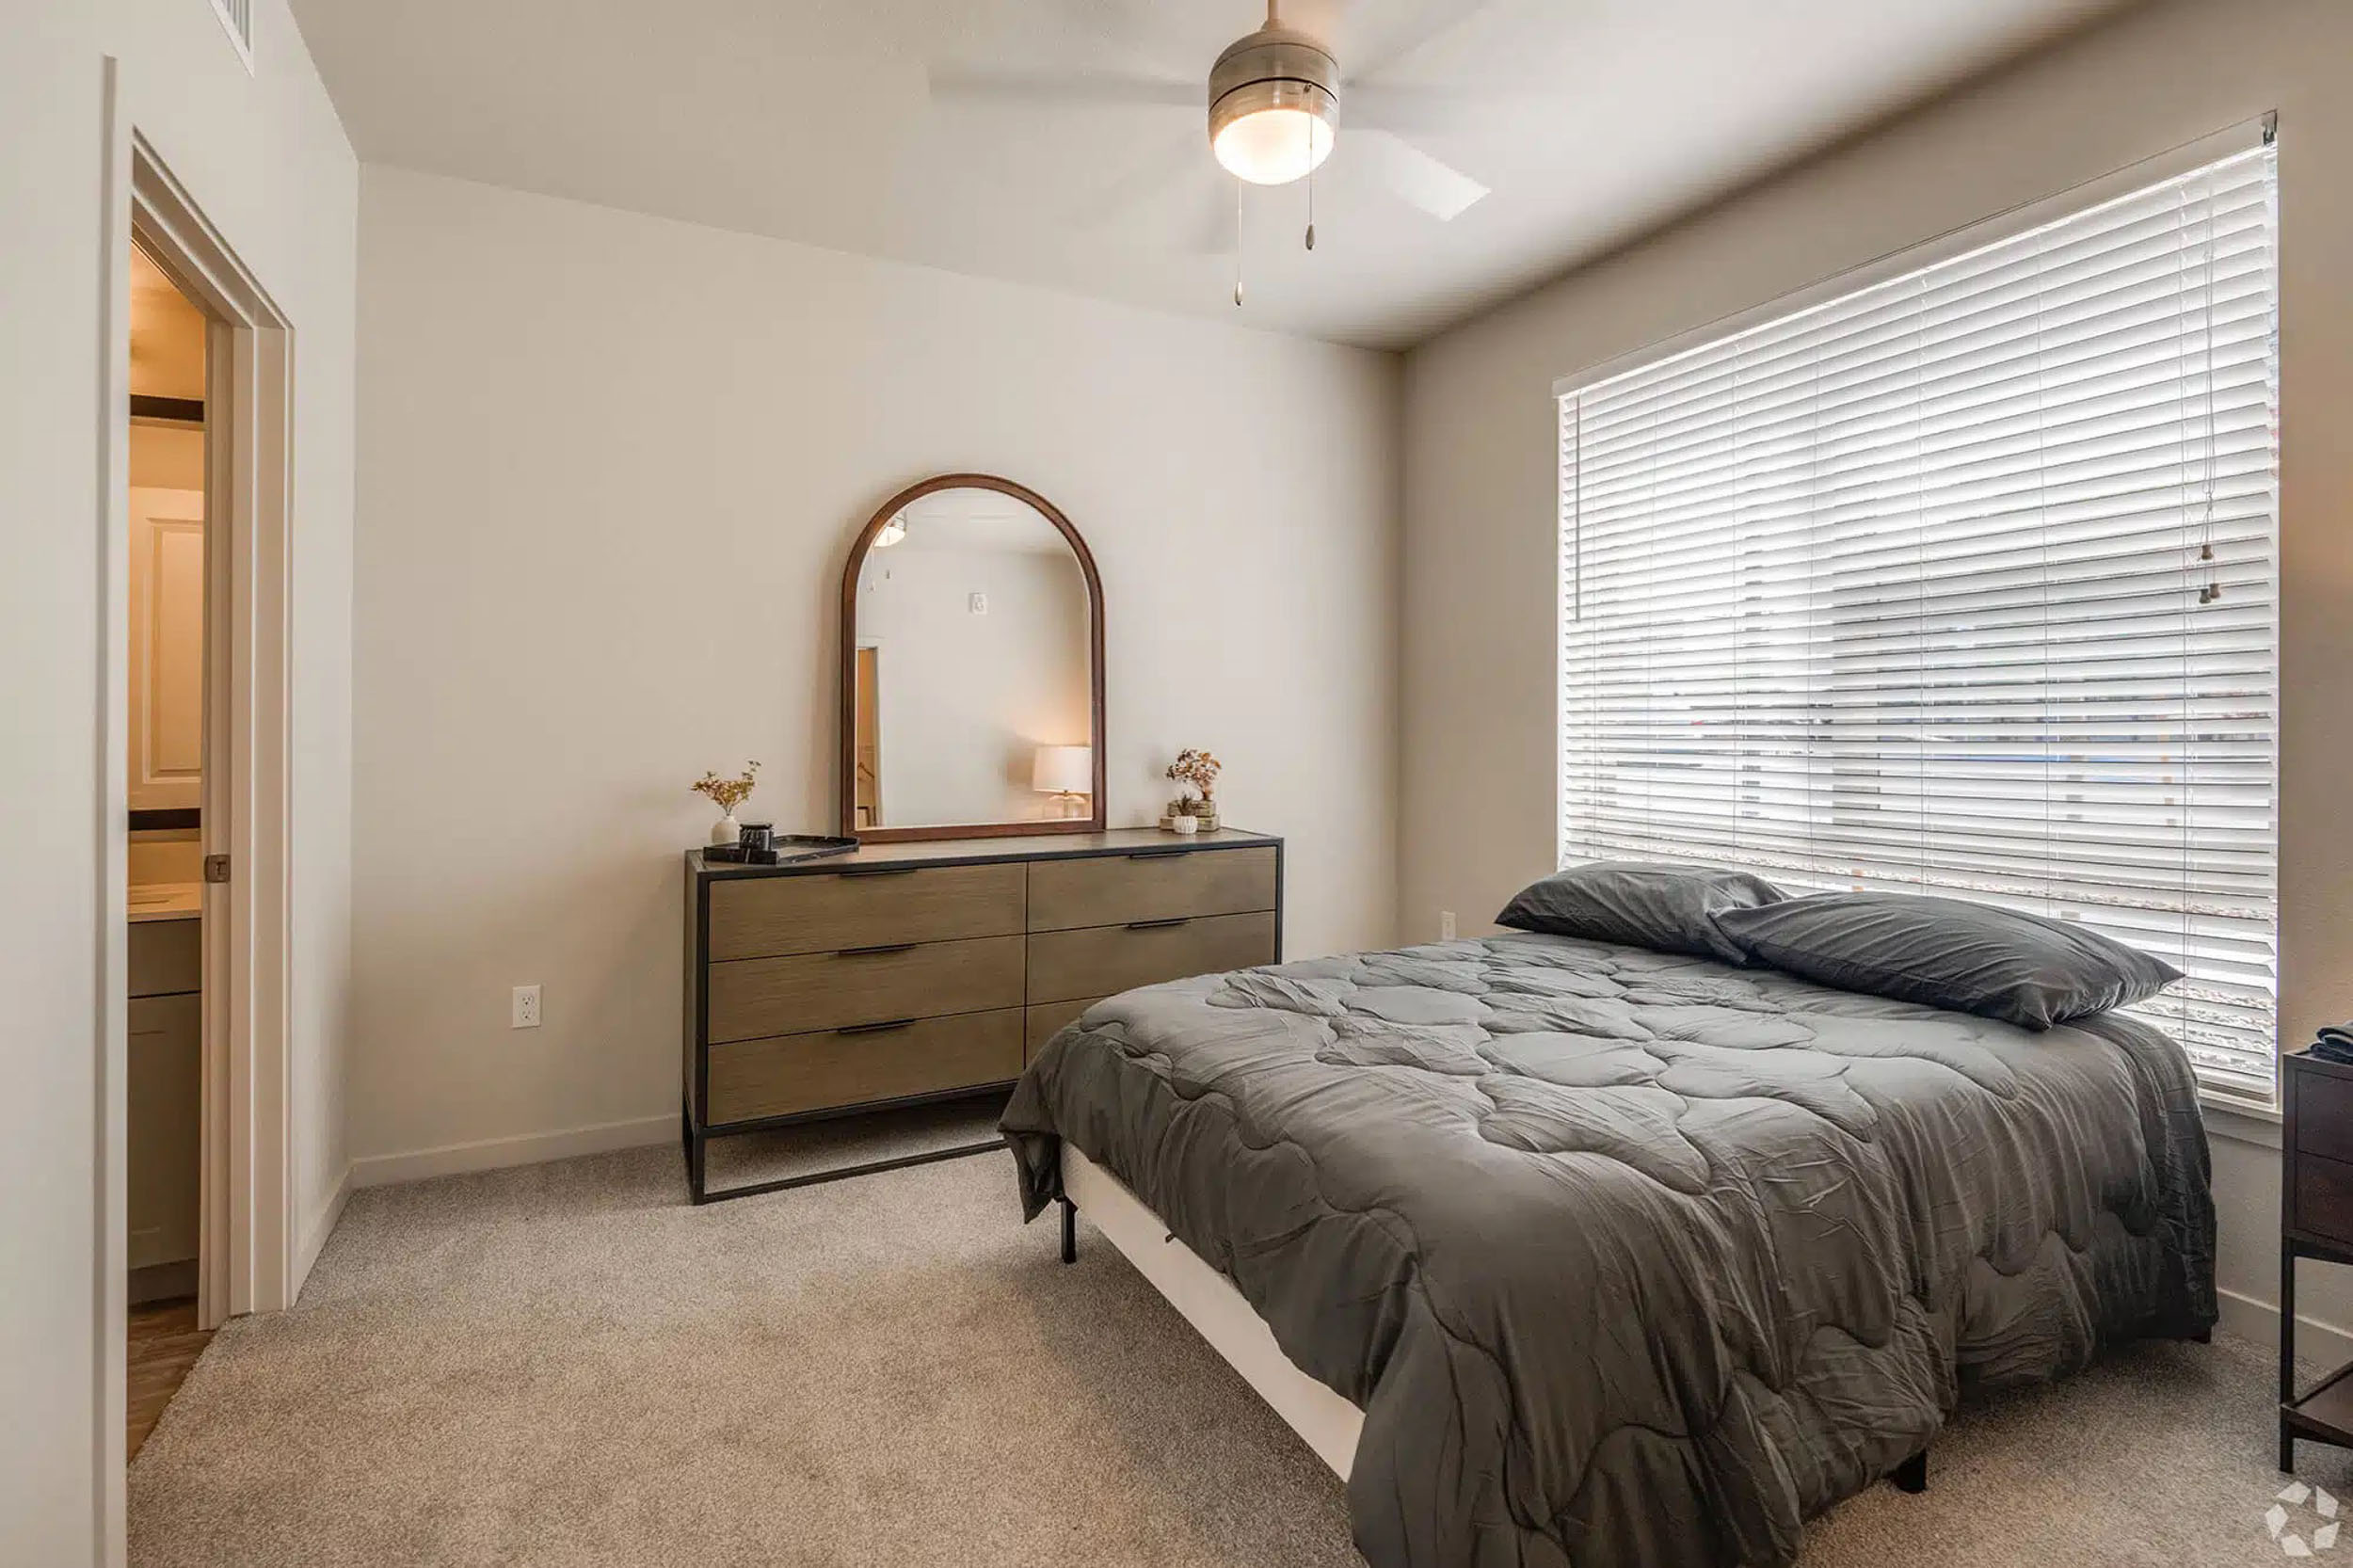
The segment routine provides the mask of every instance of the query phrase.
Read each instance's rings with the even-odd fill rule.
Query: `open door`
[[[879,647],[870,642],[856,648],[854,771],[856,823],[860,829],[884,825],[881,800]]]

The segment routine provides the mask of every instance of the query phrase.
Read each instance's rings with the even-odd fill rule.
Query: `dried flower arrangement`
[[[1208,750],[1186,748],[1166,771],[1167,777],[1196,789],[1202,802],[1206,804],[1213,801],[1216,779],[1222,769],[1222,763]]]
[[[723,778],[709,771],[690,787],[693,792],[707,797],[719,807],[724,814],[731,815],[735,808],[753,792],[760,762],[753,760],[747,762],[744,772],[737,777]]]
[[[1166,771],[1167,777],[1198,792],[1198,796],[1185,795],[1170,802],[1162,826],[1178,832],[1213,831],[1220,825],[1213,793],[1222,764],[1210,752],[1188,747]]]

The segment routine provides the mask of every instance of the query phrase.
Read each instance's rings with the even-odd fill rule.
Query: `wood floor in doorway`
[[[136,1457],[213,1335],[197,1327],[197,1304],[193,1297],[131,1306],[128,1317],[127,1383],[127,1459]]]

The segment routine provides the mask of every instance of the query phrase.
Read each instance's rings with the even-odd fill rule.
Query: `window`
[[[2185,1044],[2207,1088],[2267,1103],[2274,1092],[2276,663],[2275,159],[2268,144],[2051,223],[1561,394],[1561,857],[1682,858],[1754,867],[1793,887],[1942,891],[2072,920],[2165,957],[2188,978],[2138,1010]]]

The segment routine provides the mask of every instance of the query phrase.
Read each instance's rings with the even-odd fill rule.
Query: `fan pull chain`
[[[1315,220],[1314,214],[1315,170],[1313,160],[1313,139],[1314,120],[1304,116],[1306,121],[1305,128],[1310,161],[1306,177],[1307,196],[1307,222],[1305,236],[1305,248],[1311,253],[1315,247]]]
[[[1244,298],[1242,273],[1242,245],[1241,240],[1243,202],[1241,182],[1236,180],[1235,186],[1237,217],[1235,228],[1235,275],[1233,294],[1233,302],[1238,309],[1243,306]]]

